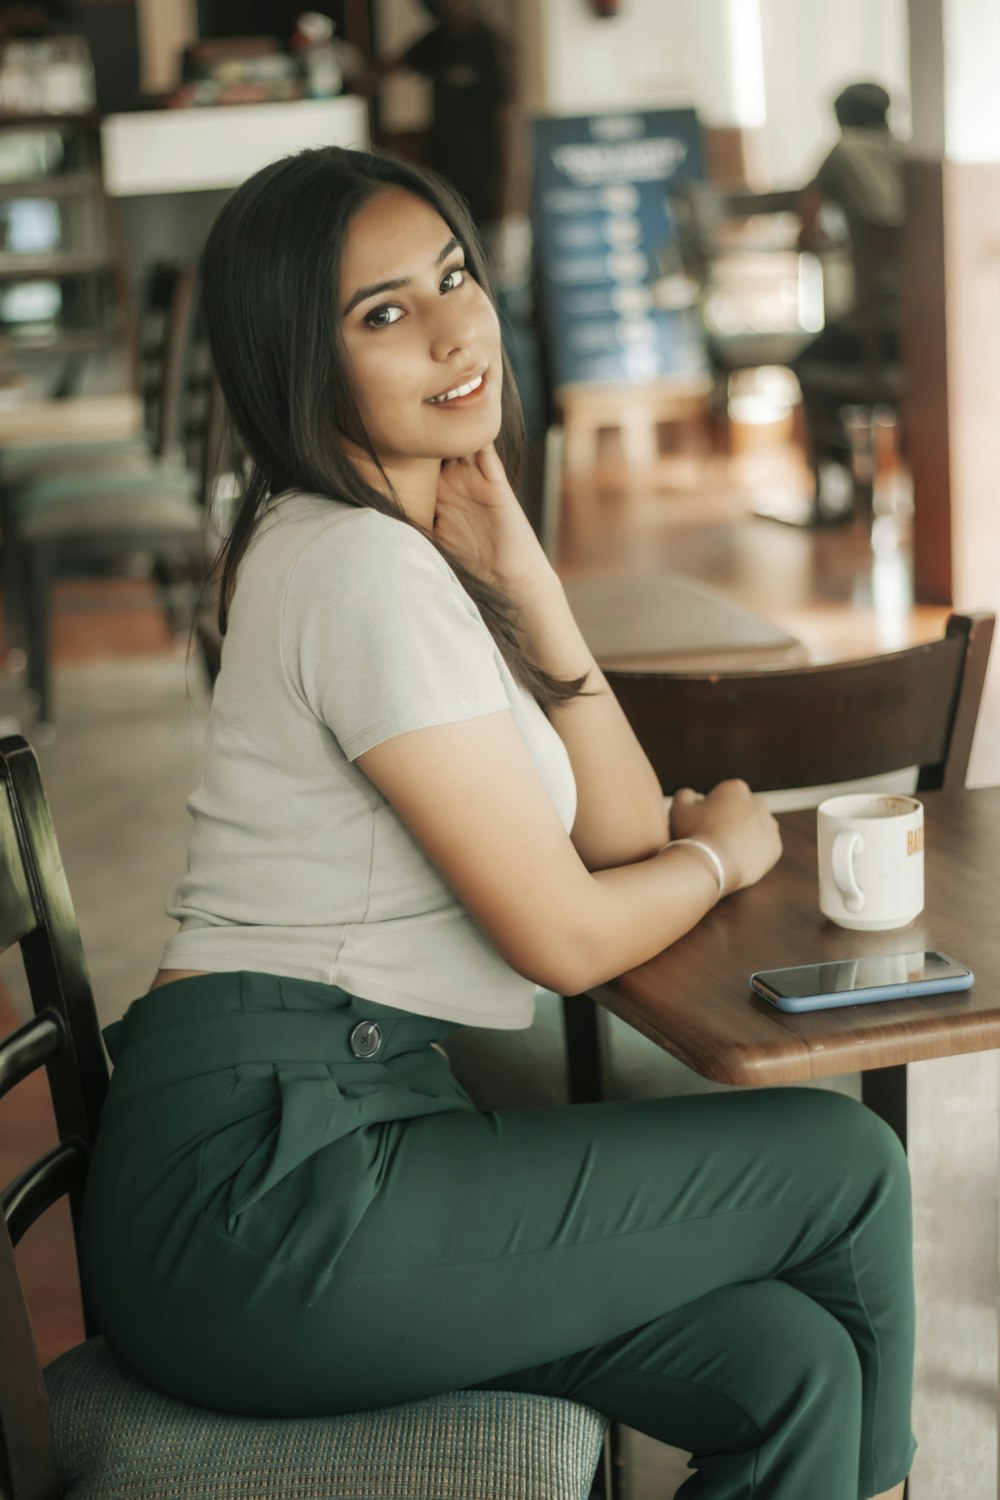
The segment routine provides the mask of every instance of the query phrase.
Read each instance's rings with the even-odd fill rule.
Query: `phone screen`
[[[894,955],[877,955],[762,972],[756,977],[768,985],[778,997],[791,999],[839,993],[888,985],[917,983],[922,980],[959,980],[969,972],[964,967],[938,953],[919,951]]]

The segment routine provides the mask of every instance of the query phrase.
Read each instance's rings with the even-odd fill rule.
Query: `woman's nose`
[[[473,344],[476,337],[476,330],[473,322],[466,313],[460,311],[453,306],[448,307],[446,298],[437,313],[431,340],[431,355],[437,361],[443,363]]]

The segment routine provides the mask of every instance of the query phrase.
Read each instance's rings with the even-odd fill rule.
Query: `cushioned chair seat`
[[[213,1413],[172,1400],[152,1390],[129,1374],[99,1337],[64,1354],[45,1371],[67,1500],[252,1500],[532,1500],[587,1500],[607,1422],[590,1408],[562,1399],[501,1392],[459,1392],[380,1411],[328,1418],[258,1420]]]
[[[130,450],[124,448],[100,458],[96,455],[81,455],[71,459],[53,458],[50,462],[25,465],[18,469],[0,474],[0,483],[7,494],[18,498],[38,487],[46,487],[51,484],[91,484],[104,475],[143,475],[160,466],[147,449],[136,448]]]
[[[878,402],[895,403],[904,391],[904,375],[901,367],[893,365],[880,365],[872,374],[862,367],[818,359],[810,362],[807,355],[799,364],[800,380],[819,391],[834,396],[842,396],[845,403],[849,401],[859,404]]]
[[[798,357],[813,335],[805,333],[768,331],[725,335],[710,334],[706,336],[706,344],[712,364],[725,371],[743,370],[768,365],[788,366]]]
[[[139,461],[148,462],[151,456],[149,442],[143,434],[132,437],[98,442],[85,442],[51,445],[34,444],[5,447],[0,454],[0,484],[7,487],[47,476],[67,473],[75,469],[79,472],[115,467],[122,463]]]
[[[136,486],[135,482],[119,487],[106,483],[89,493],[82,493],[77,489],[63,493],[53,492],[18,515],[17,534],[20,542],[61,539],[77,535],[91,540],[104,536],[128,544],[147,533],[155,540],[169,532],[197,534],[204,530],[206,517],[194,497],[194,482],[180,483],[165,478],[157,482],[151,479]]]
[[[120,494],[127,498],[150,490],[182,494],[195,498],[198,492],[198,478],[180,465],[156,462],[148,458],[124,461],[117,467],[72,472],[35,478],[28,482],[11,486],[7,494],[17,517],[29,516],[38,508],[77,498],[81,500],[104,494]]]

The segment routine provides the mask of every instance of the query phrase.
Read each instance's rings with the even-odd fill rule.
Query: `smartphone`
[[[781,1010],[794,1013],[811,1010],[961,990],[972,986],[975,978],[969,969],[941,953],[920,951],[893,955],[876,955],[756,972],[750,976],[750,987],[757,994]]]

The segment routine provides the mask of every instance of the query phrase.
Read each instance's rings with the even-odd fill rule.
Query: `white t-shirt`
[[[532,1020],[534,985],[509,968],[438,874],[384,797],[353,763],[364,751],[401,733],[509,710],[567,832],[575,817],[576,789],[567,751],[535,700],[516,684],[473,602],[443,558],[419,532],[392,517],[309,494],[283,496],[264,520],[241,564],[207,730],[202,784],[188,802],[194,821],[187,872],[171,891],[167,909],[182,925],[165,949],[162,967],[212,971],[251,970],[327,982],[372,1001],[465,1024],[520,1029]]]

